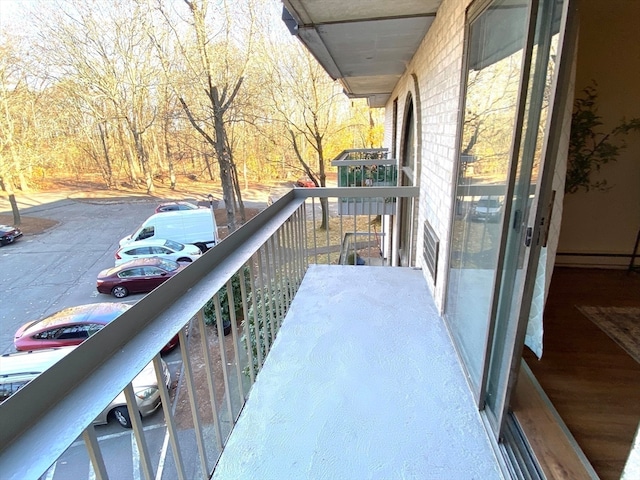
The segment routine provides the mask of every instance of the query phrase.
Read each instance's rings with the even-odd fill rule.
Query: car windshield
[[[157,265],[167,271],[174,271],[176,270],[180,267],[179,263],[170,260],[162,259]]]
[[[76,323],[80,323],[84,321],[90,321],[100,323],[108,323],[116,318],[130,307],[125,304],[113,304],[97,304],[81,305],[64,309],[38,321],[33,322],[24,333],[45,328],[52,328],[60,325]]]
[[[199,208],[197,206],[187,202],[176,202],[178,203],[173,203],[161,204],[158,208],[159,210],[166,211],[190,210]]]
[[[138,227],[131,233],[130,238],[132,238],[133,240],[133,238],[137,232],[141,229],[143,224],[140,224],[139,227]]]
[[[175,251],[180,251],[184,249],[185,247],[184,245],[178,242],[171,240],[167,240],[164,245],[169,248]]]
[[[498,200],[492,199],[482,199],[478,201],[477,205],[482,207],[497,208],[500,206],[500,202]]]
[[[138,235],[136,239],[137,240],[143,240],[154,236],[154,232],[155,228],[152,226],[147,226],[142,229]]]

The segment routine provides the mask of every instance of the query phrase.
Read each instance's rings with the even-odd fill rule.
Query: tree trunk
[[[133,157],[129,148],[129,145],[125,142],[123,133],[122,124],[118,121],[118,135],[121,148],[122,152],[126,159],[129,167],[129,176],[133,187],[137,187],[137,183],[138,181],[137,176],[137,172],[133,161]]]
[[[13,217],[13,222],[15,226],[19,226],[21,223],[21,218],[18,206],[16,201],[15,196],[12,192],[10,195],[9,193],[9,201],[12,209]]]
[[[320,198],[321,212],[322,219],[320,229],[322,230],[326,230],[328,229],[329,221],[329,212],[328,199],[326,198]]]
[[[148,194],[154,193],[155,189],[152,174],[146,153],[145,151],[140,132],[132,129],[132,134],[134,138],[135,145],[137,158],[140,163],[145,178],[145,182]]]
[[[177,182],[176,181],[176,177],[173,163],[170,159],[169,164],[170,189],[175,191]]]
[[[218,158],[220,169],[220,175],[224,201],[227,218],[228,233],[232,233],[236,229],[235,212],[235,201],[233,183],[232,177],[230,173],[230,167],[224,156]]]
[[[15,150],[12,146],[11,151],[12,153],[15,172],[18,178],[20,190],[24,192],[28,191],[28,184],[19,158],[16,154]]]
[[[105,161],[105,167],[107,186],[110,189],[114,187],[113,172],[107,142],[108,135],[107,132],[106,121],[104,127],[100,123],[98,125],[103,153]]]
[[[214,115],[215,143],[215,148],[220,170],[220,176],[223,192],[223,196],[227,218],[228,233],[232,233],[236,229],[235,210],[235,202],[232,170],[230,161],[226,147],[227,143],[226,132],[220,106],[218,103],[217,89],[214,87]]]
[[[206,152],[205,151],[203,155],[204,159],[206,168],[209,175],[209,179],[212,181],[214,181],[213,171],[212,171],[210,162],[209,158],[209,154]]]
[[[323,150],[323,144],[322,137],[317,130],[315,136],[317,147],[318,158],[319,168],[319,182],[321,187],[326,187],[326,177],[324,157]],[[329,226],[329,213],[328,198],[321,198],[320,202],[322,213],[322,218],[321,229],[328,230]]]
[[[169,175],[170,183],[170,189],[175,191],[176,185],[176,178],[173,161],[171,153],[170,144],[168,136],[168,129],[165,124],[164,134],[165,152]]]
[[[241,217],[242,223],[246,223],[246,215],[244,205],[242,200],[242,196],[237,169],[235,162],[233,161],[233,157],[231,152],[229,148],[230,163],[232,174],[232,178],[234,185],[235,192],[237,200],[237,207],[239,208]]]

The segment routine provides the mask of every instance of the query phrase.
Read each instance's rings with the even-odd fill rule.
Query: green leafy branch
[[[242,302],[240,282],[243,280],[247,285],[250,277],[250,269],[246,266],[241,270],[245,279],[241,279],[240,271],[231,278],[232,296],[234,303],[234,311],[238,312],[242,307]],[[224,329],[227,329],[231,324],[230,308],[227,290],[227,286],[225,284],[218,292],[220,307],[220,312],[223,322]],[[215,309],[215,304],[213,298],[205,304],[204,308],[205,324],[214,326],[217,329],[217,321]]]
[[[623,139],[614,142],[614,138],[634,132],[640,132],[640,118],[624,119],[610,131],[605,133],[597,130],[603,125],[602,117],[597,114],[597,95],[595,81],[592,86],[586,87],[583,91],[583,97],[576,98],[573,109],[567,171],[565,187],[565,193],[574,193],[583,188],[587,191],[593,189],[605,191],[610,188],[605,180],[592,180],[592,173],[600,171],[601,166],[610,162],[615,161],[626,147]]]

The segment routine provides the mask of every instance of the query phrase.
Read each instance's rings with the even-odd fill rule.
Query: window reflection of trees
[[[469,178],[481,179],[488,182],[506,177],[513,130],[513,113],[517,100],[521,61],[522,57],[521,52],[516,53],[479,71],[470,70],[467,85],[466,110],[464,123],[463,142],[465,153],[474,157],[473,163],[467,167],[465,174]]]
[[[521,50],[506,58],[479,71],[473,70],[468,72],[466,104],[460,161],[459,185],[505,184],[510,160],[510,151],[514,128],[514,112],[516,108],[522,54]],[[452,268],[493,268],[499,240],[499,225],[485,222],[471,222],[470,215],[474,197],[467,195],[464,188],[458,188],[458,207],[453,230]],[[551,45],[551,59],[546,74],[543,102],[536,140],[531,179],[533,183],[537,179],[540,161],[549,102],[549,93],[551,88],[555,65],[553,61],[557,47],[557,35]],[[533,52],[533,58],[537,53],[537,45]]]
[[[522,56],[523,52],[519,51],[480,70],[472,70],[468,72],[467,89],[459,172],[458,204],[453,229],[453,248],[451,262],[452,268],[490,269],[495,267],[495,261],[500,239],[500,223],[471,222],[470,214],[474,201],[479,196],[470,193],[471,187],[484,184],[499,185],[504,191],[509,166],[511,146],[514,128],[514,113],[516,108]]]

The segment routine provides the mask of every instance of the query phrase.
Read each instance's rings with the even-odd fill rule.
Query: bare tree
[[[312,56],[305,50],[294,44],[285,49],[272,47],[264,54],[271,60],[263,64],[268,71],[267,76],[275,79],[268,84],[272,113],[284,126],[300,170],[313,181],[316,186],[326,186],[327,140],[348,126],[337,120],[339,103],[347,98]],[[321,229],[326,229],[328,222],[328,208],[327,199],[323,198],[320,202],[322,210],[322,218]],[[307,147],[313,151],[311,159],[307,156]]]
[[[19,152],[20,142],[26,126],[29,122],[27,115],[31,95],[25,81],[25,72],[16,51],[8,38],[0,47],[0,180],[2,184],[2,189],[12,194],[14,188],[18,187],[21,191],[26,191],[28,187],[22,166]]]
[[[177,174],[220,177],[230,230],[235,229],[237,211],[244,218],[240,178],[247,187],[249,179],[261,181],[304,173],[325,185],[325,160],[343,149],[369,145],[369,135],[346,119],[349,102],[316,64],[312,72],[302,49],[290,49],[291,37],[258,51],[253,47],[260,35],[271,40],[279,35],[273,21],[277,5],[259,0],[109,0],[52,0],[39,4],[28,16],[35,29],[19,54],[0,54],[0,65],[19,66],[21,74],[4,77],[0,100],[0,181],[14,189],[26,188],[28,182],[58,175],[100,173],[107,187],[118,188],[121,174],[129,177],[132,185],[144,184],[149,192],[154,191],[154,181],[163,181],[167,174],[174,189]],[[263,66],[270,63],[270,56],[277,57],[277,67],[268,72]],[[358,146],[348,136],[361,132]],[[364,111],[356,122],[368,124]]]
[[[228,131],[232,115],[232,108],[244,83],[244,72],[251,47],[254,12],[251,8],[251,0],[244,2],[235,2],[230,6],[225,0],[218,2],[215,9],[209,10],[208,0],[183,0],[186,10],[181,22],[177,20],[176,12],[171,12],[163,0],[156,0],[155,9],[160,12],[174,35],[174,41],[181,58],[178,63],[184,68],[180,81],[174,65],[170,63],[166,43],[159,39],[157,33],[151,33],[165,69],[165,76],[171,84],[181,106],[191,125],[212,149],[218,162],[220,178],[227,217],[227,226],[230,232],[236,229],[236,210],[240,208],[241,220],[245,220],[244,207]],[[238,32],[243,32],[241,39],[233,35]]]
[[[143,137],[155,120],[154,92],[159,66],[151,57],[152,48],[144,27],[146,23],[141,10],[136,3],[125,0],[114,0],[108,3],[91,0],[65,0],[49,5],[54,7],[42,12],[36,17],[40,32],[39,55],[56,83],[75,87],[67,92],[78,104],[78,110],[95,117],[94,123],[98,135],[106,135],[105,122],[109,120],[120,141],[130,143],[131,147],[123,150],[131,152],[129,159],[135,158],[143,173],[147,192],[154,191],[153,172]],[[135,181],[135,167],[131,164],[130,172]],[[105,115],[105,103],[110,105],[109,114]],[[103,156],[108,150],[101,148]]]

